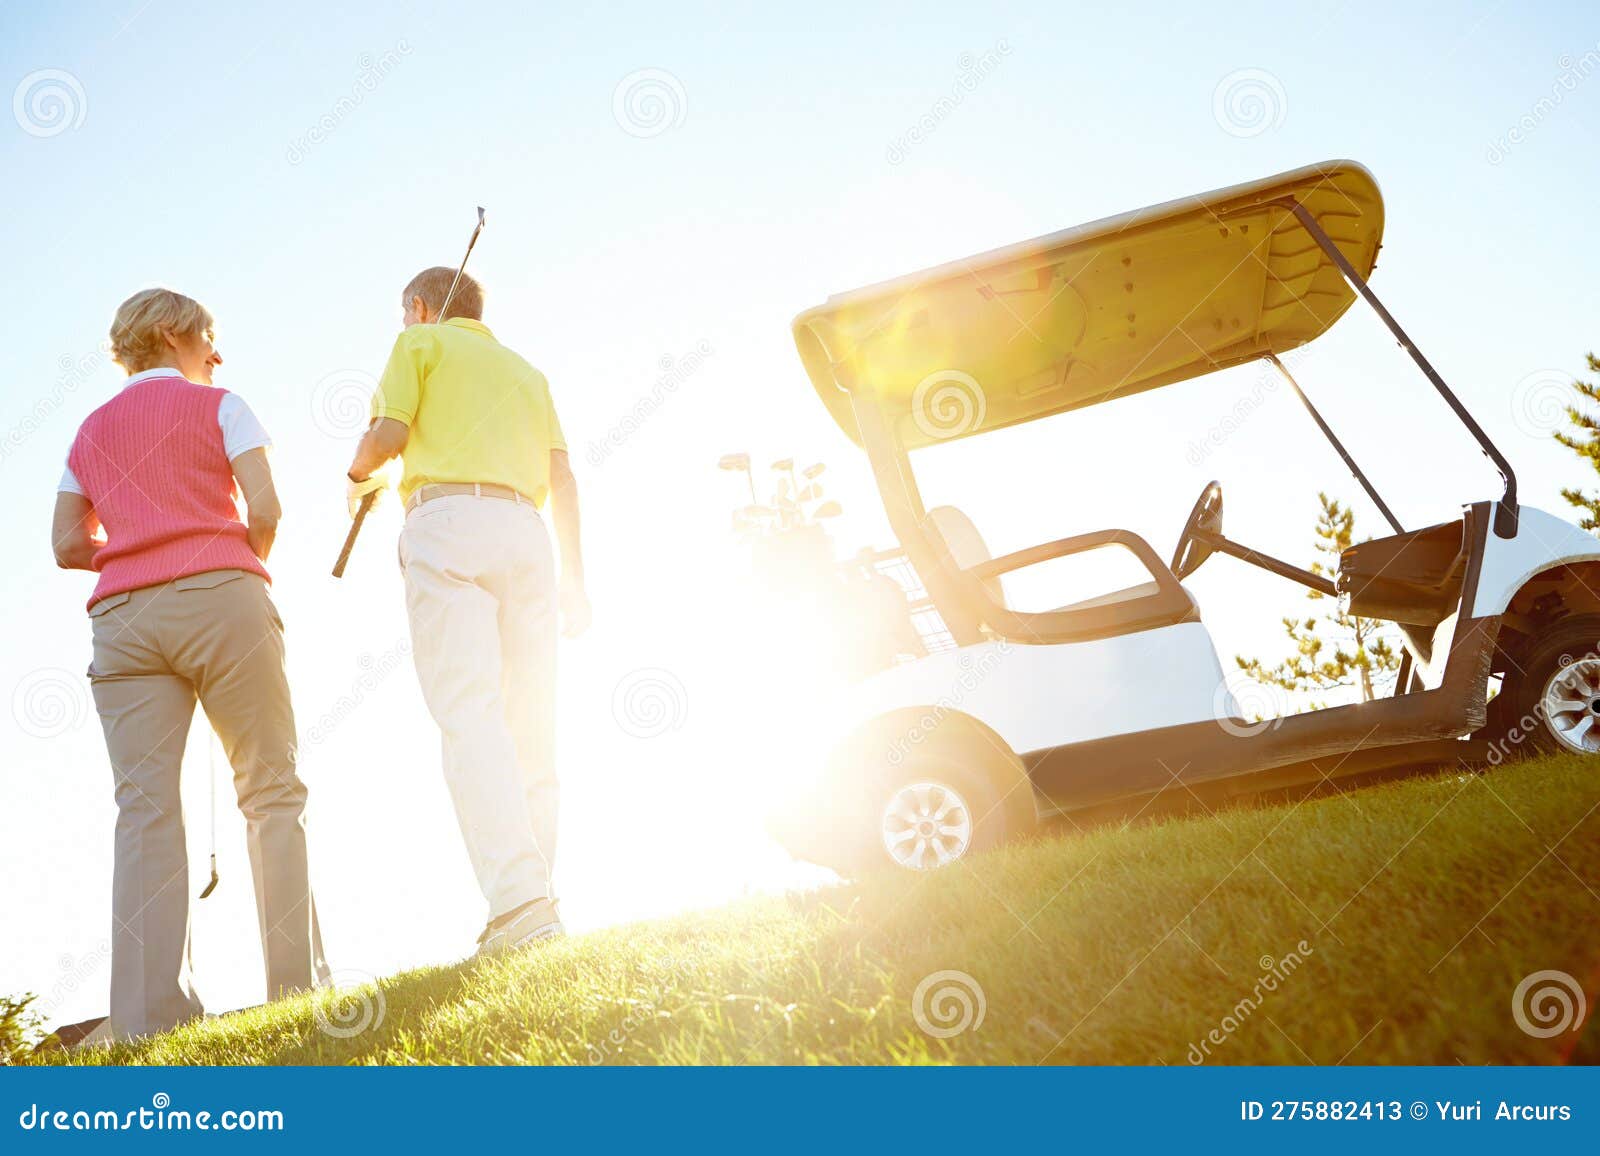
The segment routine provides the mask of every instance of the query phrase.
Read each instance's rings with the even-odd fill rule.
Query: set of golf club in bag
[[[198,898],[204,900],[214,893],[220,881],[217,866],[217,836],[216,773],[215,756],[218,740],[208,721],[208,772],[210,799],[209,851],[210,871],[209,880]],[[334,578],[341,578],[365,519],[378,495],[376,490],[364,496],[354,517],[331,573]],[[438,314],[440,323],[447,318],[449,308],[457,291],[467,263],[485,224],[485,208],[478,205],[476,225],[470,237],[466,252],[457,270]]]

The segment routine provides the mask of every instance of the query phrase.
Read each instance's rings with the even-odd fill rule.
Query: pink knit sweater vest
[[[108,596],[206,571],[238,568],[271,578],[250,548],[235,498],[236,486],[218,422],[219,407],[225,391],[174,377],[158,377],[136,382],[90,414],[79,429],[67,461],[105,531],[107,541],[94,557],[100,576],[88,606]]]

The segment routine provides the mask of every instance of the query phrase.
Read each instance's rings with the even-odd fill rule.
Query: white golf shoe
[[[490,922],[479,936],[476,957],[487,957],[536,945],[545,941],[563,936],[565,932],[555,901],[547,899],[539,899],[526,904]]]

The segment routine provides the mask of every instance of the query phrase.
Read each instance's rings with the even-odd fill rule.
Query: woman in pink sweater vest
[[[113,770],[118,811],[113,888],[113,961],[108,1036],[124,1039],[163,1030],[204,1012],[191,981],[188,868],[179,784],[182,755],[197,699],[227,752],[247,829],[269,998],[324,982],[328,976],[308,877],[304,820],[306,790],[295,768],[295,727],[285,671],[283,624],[271,600],[265,565],[281,514],[267,458],[269,439],[241,398],[211,385],[213,369],[223,362],[212,344],[212,317],[198,302],[169,290],[152,288],[129,298],[117,311],[111,335],[115,358],[131,375],[121,391],[85,419],[72,445],[57,497],[52,540],[58,565],[100,575],[88,605],[94,645],[89,675]],[[249,518],[241,519],[237,500],[242,494]]]

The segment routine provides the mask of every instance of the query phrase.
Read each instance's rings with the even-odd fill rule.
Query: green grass
[[[508,959],[417,971],[381,981],[382,1020],[344,1039],[319,1028],[314,1007],[334,1008],[334,994],[304,996],[197,1024],[111,1052],[53,1053],[54,1062],[188,1064],[689,1063],[1188,1063],[1207,1036],[1208,1063],[1460,1063],[1600,1061],[1600,1029],[1537,1039],[1517,1027],[1512,993],[1527,974],[1552,968],[1577,977],[1593,1010],[1600,989],[1600,775],[1591,762],[1555,757],[1475,775],[1443,775],[1303,802],[1043,838],[931,875],[894,872],[810,895],[745,902],[722,910],[584,935]],[[936,972],[963,972],[981,992],[983,1021],[947,1037],[925,1031],[912,1004],[920,981]],[[370,987],[346,1010],[379,1021]],[[1274,970],[1282,974],[1250,1009],[1237,1006]]]

